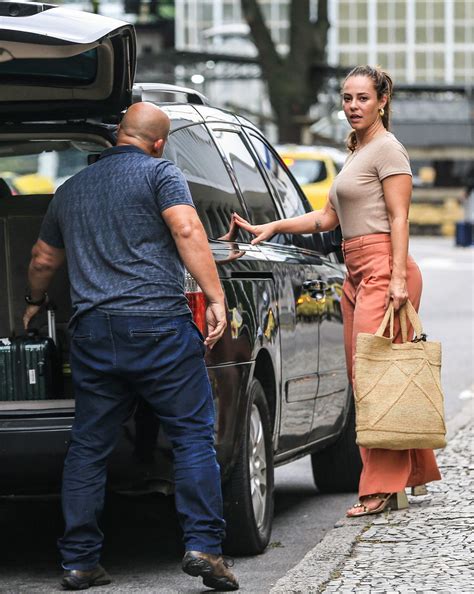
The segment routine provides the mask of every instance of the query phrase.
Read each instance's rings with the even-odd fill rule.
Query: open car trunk
[[[105,148],[114,144],[111,132],[107,127],[98,127],[95,135],[71,128],[71,134],[54,132],[54,127],[36,126],[30,128],[29,132],[0,134],[0,294],[2,298],[0,302],[0,410],[36,409],[41,401],[45,407],[72,406],[62,401],[72,398],[67,326],[71,313],[68,276],[66,266],[60,269],[55,276],[48,292],[55,315],[55,344],[46,338],[51,334],[46,312],[42,310],[32,321],[31,326],[37,334],[28,338],[23,327],[22,318],[26,305],[24,299],[31,249],[38,237],[42,221],[55,190],[64,180],[83,168]]]
[[[96,118],[106,121],[116,122],[121,110],[130,106],[135,68],[136,40],[133,26],[118,20],[45,4],[29,3],[0,2],[0,120],[17,122],[32,121],[85,119]]]

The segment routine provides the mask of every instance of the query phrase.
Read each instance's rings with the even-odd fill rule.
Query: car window
[[[0,143],[0,177],[9,188],[12,195],[52,194],[65,181],[70,177],[86,167],[90,155],[99,154],[105,147],[91,142],[84,143],[80,141],[64,140],[42,140],[28,141],[22,140],[15,143],[11,142]]]
[[[228,237],[229,227],[233,212],[246,216],[224,163],[208,131],[201,124],[177,130],[171,134],[165,146],[164,157],[174,162],[181,170],[187,179],[197,211],[209,237],[215,239],[219,238],[248,240],[248,236],[240,230],[236,236]]]
[[[300,159],[289,157],[283,158],[283,160],[299,184],[310,184],[324,181],[327,177],[327,171],[325,162],[318,159]]]
[[[83,53],[64,58],[19,58],[0,62],[0,75],[3,81],[10,81],[15,84],[49,84],[54,85],[60,83],[70,86],[74,84],[91,84],[96,79],[98,66],[97,49],[92,49]]]
[[[255,159],[249,151],[240,133],[236,132],[220,130],[214,130],[213,133],[232,166],[240,189],[245,201],[251,222],[255,224],[264,224],[281,218],[276,207],[267,185],[258,168]],[[270,239],[274,243],[284,243],[284,237],[279,234]]]
[[[270,182],[280,200],[286,218],[290,218],[298,215],[305,214],[306,211],[300,194],[293,181],[284,168],[279,159],[270,146],[260,137],[250,133],[250,139],[268,176]]]

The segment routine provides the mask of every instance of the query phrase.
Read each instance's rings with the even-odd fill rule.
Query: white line
[[[474,383],[471,387],[460,392],[458,396],[459,399],[463,400],[474,399]]]

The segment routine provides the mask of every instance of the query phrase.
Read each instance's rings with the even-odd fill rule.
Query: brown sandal
[[[382,513],[385,509],[398,510],[407,508],[409,504],[405,491],[402,491],[397,493],[381,493],[367,496],[363,498],[365,501],[375,499],[379,500],[381,502],[376,507],[371,509],[365,505],[364,501],[360,501],[349,509],[345,516],[350,517],[358,517]],[[348,513],[352,510],[354,510],[358,508],[362,508],[362,512],[358,513]]]

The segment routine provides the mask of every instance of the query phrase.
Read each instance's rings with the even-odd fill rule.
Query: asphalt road
[[[443,344],[443,384],[445,392],[447,417],[452,417],[473,394],[473,263],[474,249],[454,248],[452,239],[438,238],[413,238],[410,251],[420,265],[424,278],[424,293],[420,314],[430,340],[441,340]],[[97,590],[104,594],[111,592],[144,592],[192,594],[204,591],[199,580],[185,575],[180,571],[181,544],[172,502],[168,497],[135,500],[115,498],[108,502],[104,523],[106,538],[103,563],[114,578],[113,585]],[[353,501],[354,495],[319,495],[313,485],[309,457],[276,470],[276,513],[271,543],[265,554],[257,557],[236,559],[235,571],[241,582],[241,591],[256,594],[264,593],[322,539]],[[57,592],[60,575],[55,541],[62,528],[59,501],[26,500],[0,502],[1,533],[0,546],[0,593]]]

